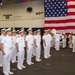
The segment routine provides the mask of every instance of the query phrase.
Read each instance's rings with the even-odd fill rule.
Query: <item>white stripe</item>
[[[70,8],[72,9],[68,9],[68,12],[75,12],[75,8]]]
[[[70,26],[75,26],[75,23],[65,23],[61,24],[45,24],[45,26],[50,27],[59,27]]]
[[[72,2],[68,2],[68,5],[75,5],[75,1],[70,1]]]
[[[61,33],[65,33],[63,32],[67,33],[71,33],[70,32],[72,33],[75,32],[75,29],[68,29],[66,30],[57,30]]]
[[[50,17],[44,19],[46,20],[62,20],[71,19],[75,19],[75,16],[67,16],[63,17]]]

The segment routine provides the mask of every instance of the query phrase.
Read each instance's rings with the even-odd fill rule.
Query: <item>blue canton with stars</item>
[[[0,0],[0,3],[2,3],[2,0]]]
[[[45,17],[56,17],[67,16],[68,15],[67,8],[67,0],[45,0],[44,4],[45,10]]]

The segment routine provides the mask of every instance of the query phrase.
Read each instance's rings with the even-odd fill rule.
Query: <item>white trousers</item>
[[[0,65],[2,65],[3,58],[2,51],[0,51]]]
[[[27,62],[30,63],[31,63],[32,54],[33,48],[33,46],[29,46],[27,52]]]
[[[44,58],[48,57],[50,54],[50,44],[49,44],[45,46],[44,47]]]
[[[39,44],[37,44],[36,51],[36,60],[40,59],[41,51],[41,45]]]
[[[62,47],[65,48],[66,46],[66,40],[63,39],[62,42]]]
[[[73,47],[72,42],[72,40],[69,40],[69,48],[72,48]]]
[[[60,47],[60,41],[56,40],[55,43],[55,47],[56,51],[59,51]]]
[[[52,39],[51,43],[51,47],[53,47],[55,44],[55,39]]]
[[[75,44],[73,44],[73,48],[72,52],[75,52]]]
[[[9,70],[10,72],[10,63],[12,55],[11,50],[9,53],[5,53],[5,55],[3,55],[3,72],[4,74],[8,73]],[[7,51],[9,51],[8,48]]]
[[[24,48],[20,48],[18,54],[18,58],[17,67],[21,67],[23,64],[24,60],[25,52]]]
[[[71,42],[70,44],[69,42],[69,48],[72,48],[73,47]]]
[[[51,45],[49,43],[48,48],[48,57],[50,54]]]
[[[12,60],[15,61],[16,61],[16,57],[17,53],[16,47],[13,47],[12,50]]]
[[[35,57],[36,53],[36,49],[35,45],[33,45],[33,49],[32,53]]]

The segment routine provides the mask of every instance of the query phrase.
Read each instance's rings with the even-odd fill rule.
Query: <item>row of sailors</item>
[[[22,70],[22,69],[27,67],[23,65],[24,60],[25,52],[24,48],[26,47],[27,56],[26,61],[28,65],[30,65],[34,64],[32,61],[32,55],[36,56],[36,61],[39,62],[43,60],[40,59],[41,51],[41,39],[42,39],[43,40],[44,54],[44,58],[46,59],[50,57],[51,57],[50,52],[51,49],[50,49],[53,45],[58,52],[60,49],[60,40],[62,37],[62,47],[65,48],[66,46],[66,40],[67,36],[65,34],[61,35],[58,31],[56,32],[51,33],[50,30],[46,30],[45,29],[44,34],[42,38],[41,37],[41,35],[40,30],[37,30],[36,33],[35,31],[33,36],[32,29],[30,28],[27,30],[28,34],[28,35],[25,34],[23,29],[22,28],[19,32],[19,36],[17,33],[16,35],[16,30],[11,31],[11,28],[7,28],[9,29],[3,29],[1,30],[0,43],[0,51],[1,49],[0,54],[0,66],[4,65],[3,66],[3,71],[4,75],[14,74],[14,73],[10,71],[10,63],[11,59],[13,63],[15,62],[17,62],[17,68],[20,70]],[[75,35],[71,35],[70,33],[69,37],[70,41],[69,39],[69,47],[72,48],[73,46],[73,52],[75,52],[75,45],[74,47],[75,43]],[[16,53],[18,57],[18,60],[16,61]]]
[[[14,73],[10,71],[10,62],[12,58],[12,62],[16,62],[16,52],[18,57],[17,63],[17,67],[19,70],[23,70],[22,69],[27,67],[23,65],[24,60],[25,52],[24,48],[26,47],[27,53],[27,60],[26,60],[28,65],[30,65],[34,64],[31,59],[32,57],[33,47],[34,43],[36,47],[36,61],[39,61],[37,62],[41,61],[40,57],[41,51],[41,41],[40,30],[37,30],[37,34],[35,38],[33,37],[32,33],[32,29],[30,28],[26,31],[28,31],[28,36],[27,34],[25,38],[24,30],[22,28],[19,32],[19,33],[18,37],[15,30],[14,29],[13,34],[12,36],[11,28],[7,28],[9,29],[4,30],[6,29],[2,29],[2,31],[1,29],[2,33],[0,37],[0,50],[1,48],[0,55],[0,64],[3,65],[3,71],[4,75],[14,74]]]

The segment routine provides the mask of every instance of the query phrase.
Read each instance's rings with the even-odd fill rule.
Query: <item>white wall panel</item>
[[[44,27],[44,3],[43,1],[39,0],[40,1],[36,1],[24,3],[20,3],[16,4],[17,3],[13,4],[7,4],[0,6],[0,27],[34,27],[32,28],[39,27]],[[32,7],[33,9],[34,10],[30,13],[29,13],[26,11],[27,7]],[[12,16],[10,16],[10,19],[6,19],[3,15],[7,15],[5,14],[12,14]],[[36,12],[43,12],[43,14],[39,15],[36,15]]]

